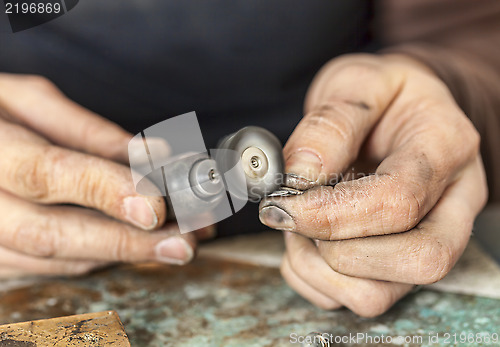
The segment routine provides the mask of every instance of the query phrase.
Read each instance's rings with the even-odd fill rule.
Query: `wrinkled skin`
[[[165,223],[167,213],[164,199],[156,197],[145,197],[136,193],[127,164],[127,144],[133,136],[118,126],[67,99],[50,81],[38,76],[0,74],[0,231],[0,276],[6,277],[32,274],[55,275],[73,275],[85,273],[95,268],[116,262],[132,262],[157,261],[183,265],[193,257],[197,236],[202,238],[213,234],[213,228],[180,235],[175,223]]]
[[[305,105],[305,115],[291,136],[284,149],[286,172],[293,174],[288,184],[307,191],[302,195],[264,199],[260,206],[260,218],[263,223],[285,232],[286,250],[281,269],[284,279],[301,295],[321,308],[333,309],[345,306],[361,316],[371,317],[382,314],[416,285],[436,282],[447,274],[462,254],[469,240],[474,220],[487,201],[487,186],[479,148],[480,138],[474,127],[455,102],[447,87],[425,66],[405,56],[395,55],[380,56],[359,54],[343,56],[331,61],[318,73],[309,90]]]

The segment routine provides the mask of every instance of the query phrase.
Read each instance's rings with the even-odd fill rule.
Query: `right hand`
[[[156,261],[183,265],[192,259],[196,242],[195,236],[191,233],[180,235],[175,223],[165,223],[166,207],[163,198],[142,196],[135,191],[129,168],[124,163],[128,161],[127,147],[132,135],[113,123],[97,115],[66,98],[50,81],[38,76],[0,74],[0,276],[6,277],[30,274],[65,275],[86,273],[92,269],[114,262],[131,262]]]

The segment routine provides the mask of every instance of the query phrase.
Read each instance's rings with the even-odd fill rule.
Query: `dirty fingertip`
[[[296,225],[291,215],[284,210],[276,206],[271,205],[262,208],[259,213],[259,219],[263,224],[275,229],[281,230],[285,230],[290,231],[295,230]]]

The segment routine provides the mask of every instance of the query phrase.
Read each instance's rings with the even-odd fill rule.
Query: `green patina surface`
[[[150,266],[110,268],[86,277],[70,279],[49,279],[34,286],[2,292],[0,300],[0,323],[8,323],[114,309],[119,313],[133,346],[279,346],[300,345],[290,343],[290,334],[305,335],[315,330],[345,336],[358,333],[365,333],[372,337],[384,335],[394,337],[391,345],[414,346],[449,345],[454,339],[445,340],[446,334],[471,334],[484,337],[500,333],[500,300],[441,293],[424,290],[408,296],[383,316],[372,319],[360,318],[345,309],[329,312],[315,308],[292,291],[282,280],[277,270],[224,262],[199,260],[186,267]],[[422,336],[424,342],[406,343],[397,336]],[[438,343],[430,343],[428,337],[438,332],[440,339]],[[473,345],[471,342],[457,345]],[[347,341],[343,346],[352,345]]]

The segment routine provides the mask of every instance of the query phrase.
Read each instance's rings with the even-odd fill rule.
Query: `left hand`
[[[263,224],[285,231],[287,251],[282,264],[282,274],[294,289],[317,306],[328,309],[346,306],[361,316],[375,316],[381,314],[412,289],[413,285],[436,282],[447,274],[463,252],[469,239],[474,219],[487,201],[487,186],[479,149],[479,135],[469,120],[459,108],[445,85],[424,65],[407,57],[397,55],[381,56],[358,54],[335,58],[321,70],[310,88],[306,101],[306,114],[291,136],[284,150],[289,185],[306,191],[303,195],[267,198],[261,202],[260,217]],[[372,175],[345,176],[346,172],[357,173],[360,165],[375,164],[376,169]]]
[[[127,148],[132,135],[113,123],[70,100],[50,81],[40,76],[0,73],[0,278],[17,277],[32,275],[80,275],[97,268],[118,262],[135,263],[153,261],[180,265],[192,261],[198,238],[212,235],[215,229],[211,227],[181,235],[176,223],[166,222],[167,208],[163,198],[141,195],[136,191],[127,162]],[[135,143],[143,152],[144,144],[142,139]]]

